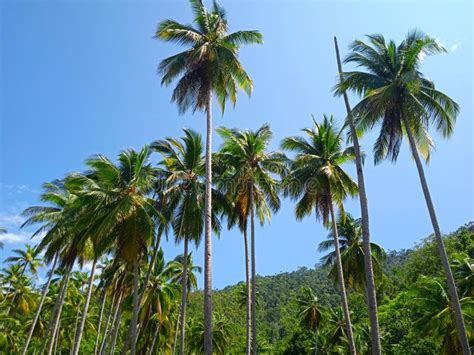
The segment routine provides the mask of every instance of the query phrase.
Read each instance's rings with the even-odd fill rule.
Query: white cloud
[[[461,47],[461,42],[455,42],[454,44],[449,47],[449,52],[453,52],[457,50]]]
[[[9,214],[11,215],[5,214],[0,214],[0,226],[4,227],[15,226],[19,226],[24,223],[25,219],[21,215],[17,214]]]
[[[13,233],[9,232],[4,234],[0,234],[0,242],[11,243],[25,243],[29,241],[30,240],[30,236],[24,233]]]

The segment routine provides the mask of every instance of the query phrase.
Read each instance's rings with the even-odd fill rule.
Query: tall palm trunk
[[[372,354],[377,355],[381,354],[380,332],[378,318],[378,311],[375,281],[372,262],[369,222],[368,204],[363,169],[363,162],[358,138],[347,94],[345,91],[343,96],[347,114],[347,121],[349,125],[355,153],[355,158],[359,192],[359,199],[361,210],[362,230],[364,257],[364,265],[367,293],[367,303],[369,312],[372,350]],[[339,75],[342,82],[342,67],[336,36],[334,40]]]
[[[96,354],[102,354],[110,332],[113,331],[108,327],[112,326],[113,328],[114,321],[114,317],[113,319],[114,314],[116,297],[118,289],[117,285],[119,281],[116,281],[111,303],[108,313],[108,314],[104,330],[98,351]]]
[[[106,353],[109,342],[111,339],[112,349],[116,348],[115,347],[115,342],[114,338],[116,337],[117,322],[117,318],[119,319],[118,324],[120,326],[120,310],[121,302],[123,295],[123,291],[118,289],[118,297],[114,305],[113,301],[112,306],[112,316],[111,320],[110,331],[104,334],[104,337],[99,354],[102,355]]]
[[[118,335],[120,328],[121,319],[122,305],[122,299],[123,295],[122,291],[119,296],[114,317],[113,330],[112,335],[112,339],[109,354],[114,354],[115,352],[115,348],[117,341]]]
[[[94,355],[96,355],[98,351],[98,348],[100,343],[102,326],[103,318],[107,297],[107,285],[102,292],[102,301],[100,311],[98,324],[97,329],[97,335],[94,347]],[[107,330],[106,328],[108,327],[109,316],[111,312],[109,312],[106,321],[105,330],[105,334]]]
[[[147,272],[142,288],[139,293],[138,304],[141,305],[142,300],[146,291],[154,266],[156,259],[160,243],[161,237],[161,233],[159,233],[156,240],[154,247],[152,258],[148,268]],[[128,349],[130,343],[132,330],[132,322],[129,327],[127,335],[124,341],[124,345],[122,355],[124,355]],[[140,323],[136,326],[139,327]]]
[[[133,298],[133,309],[131,323],[130,350],[131,350],[130,354],[135,355],[136,353],[137,331],[137,327],[139,308],[138,298],[139,278],[138,262],[138,258],[135,258],[133,266],[134,271]]]
[[[255,240],[255,235],[254,196],[253,183],[251,183],[249,187],[250,203],[249,209],[251,224],[251,271],[252,275],[251,288],[251,316],[252,348],[252,353],[257,355],[257,339],[256,316],[256,263]]]
[[[159,322],[156,326],[156,328],[153,337],[152,342],[149,349],[147,353],[147,355],[152,355],[153,353],[156,341],[159,335],[160,325],[160,323]]]
[[[50,345],[48,348],[49,355],[53,345],[57,327],[61,311],[64,301],[65,294],[66,292],[72,265],[68,265],[65,273],[62,278],[59,293],[52,311],[51,317],[40,348],[39,354],[42,354],[45,347],[48,342],[48,337],[51,333],[51,340]]]
[[[172,354],[174,355],[176,352],[177,340],[179,332],[179,328],[181,312],[180,309],[181,306],[179,306],[178,309],[178,313],[176,323],[174,336],[173,349]]]
[[[251,292],[250,275],[249,256],[248,245],[247,230],[247,226],[245,223],[245,228],[243,232],[244,246],[245,261],[246,277],[246,355],[250,355],[251,351],[251,327],[252,329],[251,322],[251,310],[252,306],[251,299]]]
[[[59,256],[59,254],[56,254],[46,283],[43,287],[41,298],[37,309],[31,326],[24,344],[23,349],[21,354],[26,355],[27,350],[33,334],[41,313],[43,305],[47,295],[53,274],[54,274]]]
[[[186,311],[187,291],[188,259],[188,239],[189,238],[185,237],[184,242],[184,257],[183,264],[182,287],[182,295],[180,313],[181,311],[181,321],[180,342],[180,355],[184,355],[185,349],[185,339]]]
[[[205,230],[204,271],[204,355],[212,355],[213,351],[212,307],[212,230],[211,232],[212,224],[211,218],[212,212],[212,132],[212,88],[210,85],[206,110],[207,115],[206,140],[205,171]]]
[[[463,354],[466,355],[471,354],[470,348],[463,316],[455,282],[449,263],[448,257],[442,237],[435,210],[425,176],[423,167],[413,135],[408,118],[404,114],[403,119],[405,127],[409,140],[412,153],[416,164],[423,192],[433,228],[442,264],[446,275],[449,292],[450,297],[458,331]]]
[[[338,275],[338,280],[341,300],[346,326],[346,330],[348,339],[350,354],[355,355],[356,351],[355,343],[352,330],[352,325],[350,315],[344,278],[340,251],[339,246],[339,242],[337,225],[330,188],[328,192],[329,197],[331,220],[334,242],[335,247],[336,263]]]
[[[88,288],[80,323],[75,338],[74,343],[74,347],[71,355],[78,355],[79,351],[81,340],[87,316],[89,305],[92,293],[93,285],[97,263],[97,259],[94,259],[91,270]]]

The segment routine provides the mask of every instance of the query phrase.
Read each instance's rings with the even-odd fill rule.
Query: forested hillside
[[[447,296],[439,293],[445,286],[442,276],[442,271],[436,247],[432,237],[428,237],[412,249],[388,252],[384,261],[384,276],[379,293],[381,327],[383,332],[382,343],[388,354],[455,354],[450,338],[454,331],[454,322],[443,314],[443,309],[449,306]],[[282,354],[301,354],[314,352],[315,336],[301,322],[300,308],[297,300],[303,286],[310,286],[327,313],[322,321],[319,338],[319,349],[325,353],[338,353],[337,346],[344,344],[344,339],[333,335],[338,333],[343,322],[342,315],[336,313],[340,310],[338,293],[333,281],[328,276],[330,268],[316,264],[314,269],[304,268],[271,276],[257,277],[258,295],[258,335],[260,347],[269,353]],[[471,335],[474,327],[474,305],[472,297],[474,293],[474,275],[473,271],[474,245],[474,223],[470,222],[445,238],[448,253],[453,256],[452,261],[457,281],[462,285],[463,308]],[[243,282],[215,292],[215,302],[217,313],[226,320],[222,328],[228,336],[228,353],[242,353],[245,349],[245,286]],[[348,298],[353,314],[356,338],[360,347],[368,341],[368,326],[367,313],[364,298],[360,293],[351,290]],[[192,294],[188,313],[192,319],[200,319],[202,311],[202,294],[198,292]],[[436,296],[445,297],[445,304],[435,304]],[[429,321],[424,322],[424,317],[430,317],[438,315]],[[368,349],[362,349],[365,354]],[[342,345],[340,351],[344,353]]]

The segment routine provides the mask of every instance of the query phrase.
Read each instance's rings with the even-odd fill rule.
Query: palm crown
[[[343,211],[342,202],[346,196],[354,196],[357,192],[357,185],[347,173],[342,169],[341,165],[355,159],[353,147],[343,148],[342,130],[335,128],[333,117],[324,116],[322,123],[314,122],[313,128],[306,128],[302,130],[308,137],[295,136],[285,138],[281,145],[283,149],[298,153],[291,165],[291,170],[284,180],[285,193],[298,201],[296,205],[296,217],[300,219],[309,214],[314,210],[317,217],[322,217],[323,223],[328,224],[331,200]]]
[[[356,71],[342,73],[343,80],[336,87],[336,93],[342,93],[349,88],[365,96],[352,110],[359,132],[364,132],[376,126],[380,126],[379,135],[374,145],[375,163],[387,158],[396,161],[406,128],[403,123],[404,117],[407,118],[415,136],[420,153],[428,160],[433,143],[428,133],[429,126],[433,126],[446,137],[452,133],[457,113],[459,109],[457,104],[445,94],[436,89],[434,83],[425,77],[419,70],[422,57],[447,51],[436,40],[416,30],[408,33],[405,39],[397,46],[394,41],[386,42],[382,35],[368,35],[369,44],[359,40],[353,42],[350,48],[353,52],[345,58],[346,63],[351,62],[367,70],[366,72]]]
[[[163,74],[162,85],[168,85],[180,76],[171,100],[176,102],[181,112],[186,111],[189,107],[194,110],[205,109],[209,97],[209,92],[213,89],[223,112],[225,107],[225,102],[229,99],[235,105],[238,87],[242,89],[250,95],[252,88],[252,81],[238,59],[238,52],[241,44],[263,43],[262,35],[257,31],[239,31],[229,34],[225,10],[214,0],[212,10],[208,11],[204,6],[201,0],[191,0],[195,26],[182,24],[170,19],[162,21],[159,25],[155,37],[159,39],[191,47],[186,50],[163,60],[159,65],[159,71]]]

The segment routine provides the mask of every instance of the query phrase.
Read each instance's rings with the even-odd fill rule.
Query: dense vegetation
[[[451,354],[454,328],[453,320],[444,310],[449,307],[435,243],[431,235],[412,249],[388,252],[383,263],[384,274],[383,283],[378,290],[383,347],[388,354]],[[258,343],[262,353],[295,354],[312,353],[317,339],[321,353],[344,353],[345,341],[337,290],[330,276],[330,267],[318,263],[314,269],[304,268],[271,276],[257,277],[258,296],[257,319],[259,326]],[[217,325],[221,327],[218,340],[227,353],[241,353],[245,351],[246,326],[245,315],[245,282],[214,292],[214,297]],[[445,237],[446,247],[452,258],[452,265],[462,293],[464,310],[470,333],[474,330],[474,223],[470,223]],[[21,282],[29,286],[18,289],[17,297],[18,301],[13,308],[11,317],[1,319],[4,326],[1,342],[4,351],[18,352],[31,323],[31,319],[41,291],[34,283],[34,268],[29,267]],[[78,271],[73,274],[64,306],[61,328],[64,333],[56,344],[57,352],[72,348],[72,330],[77,325],[78,309],[85,299],[81,289],[87,281],[87,274]],[[102,321],[102,328],[98,329],[103,296],[101,287],[94,287],[82,348],[84,353],[92,353],[96,343],[98,330],[102,334],[114,297],[113,293],[108,295]],[[187,340],[190,352],[199,352],[202,345],[202,307],[203,295],[201,291],[195,291],[190,294],[188,307]],[[349,297],[358,349],[362,353],[367,353],[368,321],[364,297],[358,292],[351,289]],[[300,299],[305,297],[305,287],[310,287],[322,311],[322,315],[317,334],[306,324]],[[39,348],[49,315],[58,291],[61,273],[58,269],[46,299],[44,313],[32,341],[32,348]],[[175,304],[170,316],[164,323],[163,335],[158,338],[155,346],[165,352],[173,347],[177,309]],[[166,264],[161,253],[158,258],[152,282],[155,286],[161,276],[167,273],[168,287],[173,288],[173,279],[179,269],[179,261],[172,261]],[[12,280],[10,271],[20,264],[18,260],[2,272],[2,281]],[[126,331],[127,323],[122,321],[120,332]],[[130,317],[129,311],[125,310],[124,319]],[[142,272],[141,281],[147,276]],[[175,284],[175,293],[180,287]],[[199,271],[193,267],[193,274]]]
[[[412,354],[471,354],[469,341],[473,334],[474,230],[472,223],[443,238],[421,160],[429,160],[433,142],[428,129],[434,129],[447,138],[452,134],[459,109],[458,105],[420,72],[421,57],[446,51],[436,40],[415,29],[398,45],[380,35],[369,35],[367,42],[354,41],[344,62],[355,64],[359,70],[343,72],[336,38],[335,47],[340,79],[333,92],[343,97],[348,116],[339,123],[331,114],[315,120],[298,135],[282,138],[281,150],[269,151],[273,135],[268,123],[255,130],[221,127],[216,130],[223,140],[218,151],[212,152],[212,106],[214,98],[224,114],[227,101],[235,105],[239,88],[250,95],[254,84],[237,57],[242,44],[263,44],[263,37],[257,30],[229,32],[225,9],[215,2],[209,11],[200,0],[190,0],[195,22],[190,26],[168,19],[159,23],[155,38],[183,46],[185,50],[162,60],[159,66],[163,86],[175,84],[172,99],[181,113],[189,110],[206,112],[205,146],[200,133],[184,128],[182,137],[161,138],[137,150],[122,150],[115,160],[99,154],[86,160],[86,170],[43,185],[42,204],[25,209],[25,225],[37,228],[33,235],[41,237],[40,244],[13,251],[1,273],[0,348],[7,353],[88,353],[101,354],[206,353],[280,353],[284,354],[335,353]],[[403,139],[407,139],[414,159],[434,234],[413,250],[387,253],[371,240],[360,136],[376,127],[380,131],[373,147],[375,165],[385,159],[396,162]],[[329,231],[318,249],[327,253],[315,270],[303,269],[270,277],[256,277],[256,223],[264,224],[280,209],[283,196],[294,202],[296,220],[313,214]],[[237,227],[242,234],[245,259],[245,282],[216,292],[212,288],[212,235]],[[183,254],[167,261],[160,242],[164,235],[183,245]],[[359,197],[362,218],[355,218],[344,211],[346,197]],[[204,242],[204,268],[194,265],[189,245]],[[352,110],[346,93],[350,90],[362,96]],[[38,269],[44,266],[49,270],[44,284],[37,281]],[[197,292],[196,272],[204,271],[204,288]],[[356,163],[357,181],[345,170],[349,163]],[[86,263],[91,268],[88,272],[81,271]],[[151,154],[161,159],[154,165]]]

